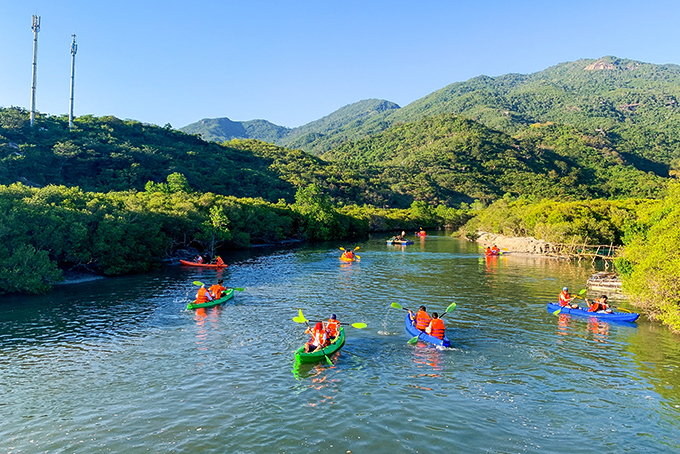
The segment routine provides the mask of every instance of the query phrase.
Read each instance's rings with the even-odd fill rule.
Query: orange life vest
[[[317,330],[313,328],[309,329],[309,327],[307,331],[311,334],[311,338],[309,343],[315,346],[315,347],[324,346],[326,343],[327,338],[325,330]]]
[[[429,326],[430,330],[430,335],[437,338],[442,339],[444,338],[445,330],[445,324],[441,319],[437,318],[436,319],[432,319]]]
[[[500,251],[501,250],[497,247],[495,245],[492,249],[492,251],[494,254],[498,254]]]
[[[568,292],[562,291],[559,295],[559,302],[560,306],[567,306],[569,303],[570,296]]]
[[[196,300],[195,302],[196,304],[200,304],[205,303],[212,300],[212,298],[209,292],[202,286],[198,291],[196,296]]]
[[[327,323],[327,329],[329,337],[330,338],[334,338],[338,336],[340,323],[335,319],[329,319]]]
[[[601,310],[603,311],[607,309],[607,304],[603,303],[598,300],[593,300],[595,301],[592,301],[590,306],[588,310],[590,312],[596,312]]]
[[[218,256],[216,262],[217,265],[219,266],[224,265],[224,261]]]
[[[222,292],[226,290],[226,288],[218,284],[214,284],[209,288],[210,294],[214,295],[215,299],[220,299],[222,295]]]
[[[419,310],[417,314],[416,315],[416,321],[415,325],[416,329],[423,331],[429,326],[431,320],[429,316],[426,311]]]

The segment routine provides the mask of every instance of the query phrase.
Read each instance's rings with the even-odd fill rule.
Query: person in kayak
[[[345,250],[342,255],[346,258],[350,260],[352,260],[354,259],[354,255],[353,251],[349,250]]]
[[[443,339],[445,334],[445,325],[443,321],[438,316],[438,312],[433,312],[431,320],[429,326],[425,330],[426,333],[430,335],[439,339]]]
[[[332,314],[326,324],[326,328],[328,335],[329,340],[335,339],[338,336],[340,323],[337,319],[336,314]]]
[[[492,253],[495,255],[500,255],[500,250],[496,245],[492,245],[494,246],[491,249]]]
[[[220,256],[217,256],[215,260],[215,264],[219,266],[225,265],[224,264],[224,262]]]
[[[194,260],[194,262],[202,264],[203,262],[203,257],[200,255],[198,255]]]
[[[589,305],[588,312],[598,312],[611,313],[613,312],[611,308],[607,302],[608,297],[606,295],[602,295],[601,297],[590,302],[585,298],[585,303]]]
[[[195,304],[201,304],[206,303],[213,300],[213,297],[207,289],[206,291],[205,285],[201,285],[201,286],[198,291],[197,291]]]
[[[223,286],[223,279],[219,279],[216,284],[212,285],[209,289],[209,293],[216,299],[220,299],[222,295],[222,292],[226,291],[226,287]]]
[[[409,310],[410,317],[412,322],[414,322],[416,329],[423,331],[429,326],[431,319],[426,311],[426,307],[423,305],[421,305],[418,312],[414,315],[412,311]]]
[[[579,305],[576,303],[572,303],[576,296],[571,296],[568,291],[568,287],[564,287],[562,291],[559,295],[559,305],[562,307],[569,307],[573,309],[579,308]]]
[[[493,253],[490,247],[487,246],[486,250],[485,251],[485,255],[489,256],[493,255]]]
[[[311,339],[305,345],[304,351],[307,353],[316,351],[322,348],[326,345],[327,341],[327,334],[322,322],[317,322],[314,328],[308,327],[305,332],[311,335]]]

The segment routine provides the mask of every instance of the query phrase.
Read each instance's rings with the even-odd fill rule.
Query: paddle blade
[[[398,309],[403,309],[403,308],[399,303],[395,302],[393,302],[392,304],[391,302],[391,307]]]
[[[301,320],[302,320],[303,323],[308,321],[304,316],[300,308],[299,310],[299,314],[298,318]]]
[[[454,309],[456,307],[456,303],[454,302],[448,306],[444,312],[445,313],[447,313]]]
[[[627,309],[618,307],[617,309],[616,307],[617,310],[629,313],[631,313],[633,312]]]
[[[233,288],[233,290],[238,291],[244,291],[244,288],[240,288],[236,287],[238,288]]]
[[[358,260],[362,259],[361,258],[358,254],[355,254],[355,255],[357,259]]]
[[[357,246],[357,248],[356,246],[354,250],[359,250],[360,248],[360,246]]]
[[[334,365],[333,363],[328,356],[324,354],[324,356],[328,364],[332,366]]]
[[[410,345],[414,345],[418,342],[419,336],[417,336],[408,340],[407,343]]]
[[[578,294],[578,295],[582,295],[586,293],[587,291],[587,289],[585,288],[581,290],[580,290]]]
[[[557,315],[556,316],[561,312],[561,308],[553,312],[553,315]]]
[[[298,317],[294,317],[293,320],[294,322],[299,323],[305,323],[305,320],[302,318]]]
[[[339,247],[339,249],[344,251],[346,250],[342,247]]]
[[[364,323],[352,323],[351,326],[358,329],[362,329],[367,327],[368,326]]]
[[[202,286],[205,284],[199,281],[193,281],[193,284],[198,286]]]

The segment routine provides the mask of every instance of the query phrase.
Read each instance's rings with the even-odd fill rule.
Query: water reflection
[[[196,334],[196,343],[198,350],[206,350],[207,348],[206,342],[210,331],[219,331],[219,317],[223,309],[222,305],[208,308],[199,308],[195,309],[194,319],[198,328]]]

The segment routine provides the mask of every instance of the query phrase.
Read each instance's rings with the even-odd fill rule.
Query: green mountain
[[[368,99],[345,106],[330,114],[320,119],[296,128],[289,128],[278,126],[264,120],[256,120],[241,122],[225,118],[205,119],[180,128],[180,131],[190,134],[199,134],[204,140],[220,142],[235,139],[254,139],[294,148],[308,149],[306,144],[315,142],[329,135],[335,137],[328,143],[340,143],[348,140],[343,132],[347,130],[353,130],[359,127],[363,122],[368,121],[373,117],[400,108],[397,104],[388,101],[376,99]]]

